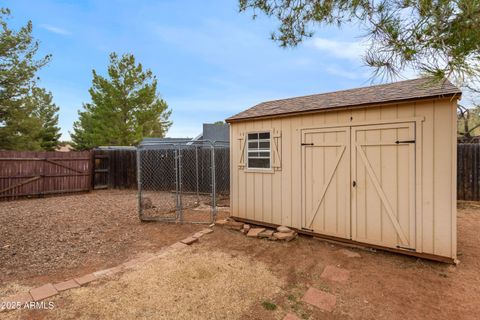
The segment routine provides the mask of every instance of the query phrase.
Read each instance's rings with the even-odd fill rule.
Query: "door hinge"
[[[398,140],[394,143],[399,144],[405,144],[403,143],[408,144],[414,143],[417,141],[413,140]]]
[[[400,245],[396,245],[396,246],[398,249],[402,249],[412,251],[416,251],[416,250],[415,248],[405,247]]]
[[[301,143],[301,146],[312,146],[315,144],[313,143]]]

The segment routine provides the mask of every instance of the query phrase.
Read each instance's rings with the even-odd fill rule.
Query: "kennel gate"
[[[196,140],[196,141],[187,140],[180,142],[153,142],[141,144],[137,149],[138,205],[139,218],[143,221],[158,221],[178,223],[212,223],[216,219],[218,211],[217,201],[227,202],[229,194],[229,144],[225,141]],[[220,214],[224,215],[227,210],[222,209]]]

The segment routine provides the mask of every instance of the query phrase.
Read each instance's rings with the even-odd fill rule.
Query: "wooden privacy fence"
[[[0,151],[0,200],[13,199],[20,197],[89,191],[94,184],[96,188],[122,188],[137,189],[137,177],[136,154],[135,150],[123,150],[100,150],[76,152],[38,152]],[[458,200],[480,201],[480,144],[458,144],[457,153],[458,164],[457,175],[457,196]],[[229,153],[228,148],[216,150],[216,179],[217,193],[229,193]],[[211,183],[210,174],[205,173],[210,161],[207,152],[201,151],[198,156],[199,160],[199,192],[207,192]],[[188,156],[189,150],[185,155],[183,168],[186,174],[193,175],[194,165],[192,156]],[[192,192],[196,189],[196,180],[189,178],[183,182],[185,189]],[[161,175],[163,161],[157,161],[158,167],[153,174]],[[169,150],[165,154],[173,158],[173,151]],[[170,169],[174,165],[168,164]],[[165,190],[172,187],[165,186]]]
[[[91,151],[75,152],[41,152],[19,151],[0,151],[0,200],[10,200],[18,197],[33,196],[88,191],[91,189],[92,164]]]
[[[137,189],[136,158],[136,149],[93,149],[94,159],[94,167],[92,172],[94,181],[94,189],[103,189],[107,188],[122,189]]]
[[[457,149],[457,199],[460,200],[480,201],[480,144],[473,143],[471,144],[458,144]]]

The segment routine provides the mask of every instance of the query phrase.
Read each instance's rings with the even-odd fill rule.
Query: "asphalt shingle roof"
[[[461,95],[461,90],[447,80],[440,82],[432,82],[432,78],[418,78],[420,79],[408,80],[392,83],[326,93],[291,98],[271,101],[263,102],[252,107],[225,120],[231,122],[262,117],[282,115],[296,113],[346,108],[368,105],[397,102],[420,99]]]

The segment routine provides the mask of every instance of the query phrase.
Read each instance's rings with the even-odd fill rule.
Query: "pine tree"
[[[53,98],[51,93],[42,88],[34,88],[28,101],[32,104],[32,108],[34,111],[34,117],[39,121],[39,129],[36,138],[40,145],[41,149],[48,151],[54,151],[59,144],[59,139],[61,135],[58,125],[58,115],[59,109],[53,102]]]
[[[40,59],[35,59],[40,44],[32,38],[32,24],[29,20],[26,26],[22,27],[17,31],[11,30],[8,26],[7,21],[10,15],[10,10],[1,7],[0,12],[0,134],[0,149],[15,150],[38,150],[42,148],[38,136],[41,129],[41,122],[36,116],[36,107],[29,102],[37,80],[35,74],[39,69],[49,62],[50,54]]]
[[[157,93],[157,79],[150,70],[144,70],[140,63],[136,64],[135,57],[131,54],[125,54],[120,58],[113,52],[110,56],[110,64],[108,68],[108,78],[103,77],[93,70],[92,86],[89,91],[92,101],[83,105],[84,110],[79,112],[79,120],[74,123],[74,132],[70,134],[76,149],[87,149],[101,145],[135,145],[144,137],[163,137],[171,125],[169,118],[171,113],[166,102]]]
[[[340,26],[349,22],[362,31],[364,37],[370,45],[364,56],[364,62],[374,70],[374,76],[394,77],[404,71],[409,69],[441,79],[448,77],[463,86],[464,82],[479,81],[480,74],[480,1],[464,0],[436,0],[432,1],[416,0],[397,1],[393,0],[374,1],[362,0],[344,0],[332,1],[310,0],[239,0],[241,13],[251,8],[255,19],[259,11],[276,19],[280,25],[277,31],[272,33],[272,39],[278,41],[282,47],[296,46],[306,38],[312,37],[317,29],[327,25]]]

